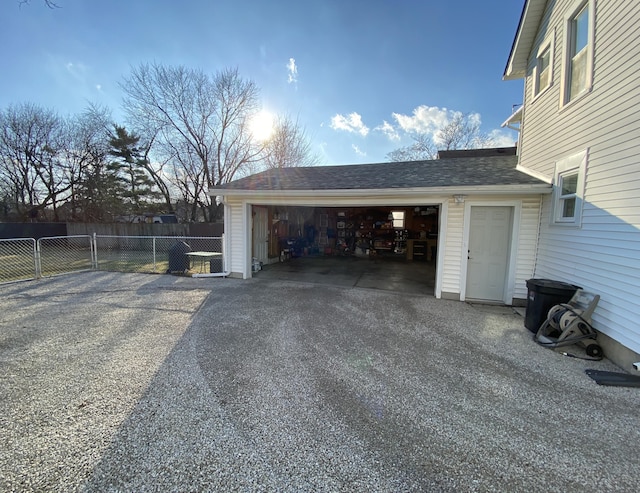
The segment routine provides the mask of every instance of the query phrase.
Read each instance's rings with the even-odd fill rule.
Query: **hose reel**
[[[602,358],[603,354],[602,348],[596,341],[597,333],[590,323],[591,316],[599,300],[599,295],[595,295],[578,289],[569,302],[553,306],[549,311],[546,318],[533,338],[537,343],[545,347],[554,348],[577,344],[584,346],[587,355],[596,358]]]

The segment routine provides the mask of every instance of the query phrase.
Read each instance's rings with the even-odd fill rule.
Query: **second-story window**
[[[537,55],[534,68],[533,97],[535,98],[551,85],[553,77],[553,45],[552,40],[548,40],[541,45]]]
[[[593,0],[588,0],[584,2],[578,2],[566,18],[565,48],[564,85],[564,104],[571,102],[584,92],[591,89],[593,65]]]

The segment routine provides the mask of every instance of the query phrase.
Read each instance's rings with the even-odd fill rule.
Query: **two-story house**
[[[640,2],[629,0],[526,0],[503,79],[524,79],[524,104],[506,123],[520,123],[518,169],[553,185],[553,194],[543,195],[534,272],[535,277],[556,279],[573,283],[600,295],[601,299],[593,319],[606,355],[625,368],[631,369],[631,362],[640,361],[640,186],[640,98]]]

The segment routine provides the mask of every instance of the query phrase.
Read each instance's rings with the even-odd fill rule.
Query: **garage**
[[[552,192],[551,185],[518,169],[515,147],[442,153],[436,160],[374,164],[272,169],[211,188],[209,193],[224,205],[225,237],[225,271],[230,277],[250,278],[261,274],[255,266],[285,265],[282,270],[303,274],[318,269],[316,262],[349,258],[351,263],[339,264],[361,269],[363,276],[377,272],[378,283],[391,276],[401,280],[403,276],[390,270],[385,274],[382,267],[404,269],[407,291],[414,285],[418,293],[460,301],[473,300],[511,305],[526,303],[526,281],[533,273],[542,195]],[[326,277],[338,278],[344,270],[320,268]],[[424,283],[415,282],[411,274],[420,276]]]
[[[312,273],[317,273],[312,279],[338,283],[343,279],[355,286],[376,288],[385,287],[434,295],[440,206],[435,205],[359,207],[309,207],[252,205],[252,260],[254,273],[261,265],[270,275],[289,280],[309,280]],[[273,265],[293,262],[297,265]]]

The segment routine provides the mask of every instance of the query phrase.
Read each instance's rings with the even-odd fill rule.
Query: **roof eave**
[[[522,12],[507,64],[503,76],[503,80],[517,80],[525,77],[527,72],[527,64],[546,4],[546,0],[526,0]]]
[[[551,193],[551,186],[544,183],[538,184],[494,185],[435,187],[390,188],[382,189],[340,189],[318,190],[250,190],[228,189],[216,189],[208,191],[211,196],[238,197],[244,198],[249,197],[256,198],[263,197],[296,198],[313,196],[326,198],[349,197],[369,197],[373,195],[380,197],[389,197],[401,195],[439,196],[448,195],[534,195]]]

